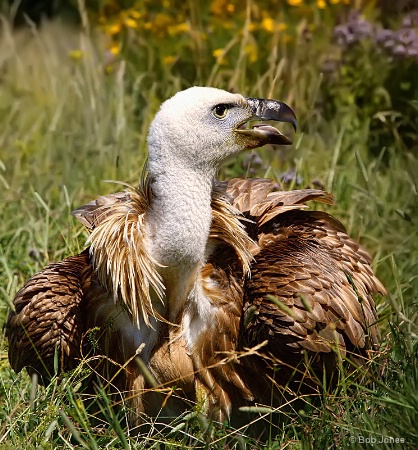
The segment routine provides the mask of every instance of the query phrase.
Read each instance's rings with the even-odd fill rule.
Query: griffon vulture
[[[78,209],[72,214],[90,230],[89,248],[80,254],[50,265],[30,279],[17,294],[6,326],[11,367],[17,372],[26,367],[29,373],[37,372],[45,383],[54,375],[54,357],[59,356],[59,371],[75,368],[83,357],[104,355],[95,368],[101,379],[110,381],[130,402],[133,424],[140,423],[141,413],[156,414],[161,406],[149,392],[149,372],[160,387],[176,386],[179,398],[189,399],[204,398],[208,414],[218,420],[230,419],[241,405],[270,404],[285,385],[295,392],[314,390],[318,380],[333,380],[338,369],[337,358],[342,355],[358,362],[368,359],[369,352],[378,342],[377,318],[373,295],[385,290],[370,268],[370,256],[357,242],[348,236],[343,225],[326,212],[306,210],[306,203],[312,200],[332,204],[332,196],[320,190],[277,191],[274,182],[266,179],[234,179],[223,182],[216,181],[216,174],[225,159],[246,150],[269,144],[288,145],[291,141],[268,122],[289,122],[296,128],[296,118],[291,108],[280,101],[250,98],[208,87],[193,87],[177,94],[162,104],[151,125],[148,137],[148,165],[139,186],[117,194],[104,196]],[[92,329],[97,330],[98,346],[91,350],[86,335]]]

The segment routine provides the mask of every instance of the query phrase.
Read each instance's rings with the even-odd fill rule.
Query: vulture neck
[[[151,255],[161,267],[159,268],[166,290],[167,309],[166,314],[167,319],[174,323],[178,322],[179,316],[188,297],[195,284],[206,258],[206,249],[212,219],[211,198],[215,171],[185,170],[184,165],[171,162],[162,166],[170,169],[162,171],[154,170],[150,160],[149,174],[151,182],[152,199],[146,217],[147,236]]]

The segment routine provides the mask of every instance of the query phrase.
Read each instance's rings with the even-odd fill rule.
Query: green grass
[[[99,408],[107,423],[95,422],[79,387],[84,373],[82,369],[54,380],[47,388],[40,387],[24,373],[16,375],[7,362],[7,341],[0,333],[0,449],[107,448],[210,448],[225,448],[284,448],[300,449],[321,448],[371,448],[373,442],[387,438],[378,448],[416,448],[418,415],[418,250],[417,155],[403,146],[396,134],[378,156],[371,156],[367,149],[370,136],[368,123],[358,123],[355,110],[347,110],[330,120],[323,117],[318,102],[322,80],[316,61],[317,55],[307,53],[303,46],[294,52],[281,47],[284,64],[272,59],[264,72],[254,76],[243,52],[236,68],[212,67],[207,78],[196,79],[196,83],[228,87],[234,79],[234,89],[250,96],[270,96],[283,99],[295,107],[302,125],[292,149],[281,151],[267,148],[260,150],[265,166],[258,169],[257,175],[277,178],[281,172],[295,167],[302,177],[304,186],[318,178],[336,198],[336,205],[329,210],[347,226],[350,234],[360,240],[374,256],[373,267],[390,294],[378,301],[382,338],[380,354],[375,357],[376,374],[360,387],[350,378],[342,378],[337,390],[319,405],[309,399],[301,399],[297,406],[289,404],[277,426],[271,425],[271,439],[263,444],[245,436],[245,430],[215,429],[196,413],[178,418],[170,427],[178,432],[152,433],[138,441],[129,437],[123,425],[123,412],[116,416],[105,393],[98,396]],[[0,116],[0,328],[4,322],[15,293],[30,276],[50,262],[78,252],[83,248],[86,234],[69,214],[71,210],[99,195],[120,189],[104,180],[137,181],[145,158],[146,130],[161,101],[188,83],[174,73],[158,72],[151,64],[141,71],[121,62],[115,64],[111,74],[106,70],[100,41],[53,22],[39,31],[11,31],[5,20],[0,41]],[[226,166],[222,176],[245,175],[245,156]],[[75,62],[68,55],[68,51],[81,48],[84,56]],[[265,413],[265,421],[273,423],[277,413]],[[405,441],[391,444],[391,438]]]

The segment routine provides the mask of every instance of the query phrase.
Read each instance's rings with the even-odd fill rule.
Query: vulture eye
[[[222,119],[226,117],[228,113],[229,109],[229,105],[223,104],[219,104],[213,108],[212,112],[215,118],[220,119]]]

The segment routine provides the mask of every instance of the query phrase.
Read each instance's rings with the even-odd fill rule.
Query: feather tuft
[[[253,257],[249,249],[256,245],[254,241],[249,237],[244,224],[245,220],[240,211],[234,206],[230,202],[221,186],[214,185],[212,193],[212,200],[211,204],[212,210],[212,221],[209,238],[221,240],[230,246],[234,249],[242,265],[243,271],[246,276],[250,276],[251,270],[251,263]]]
[[[151,289],[163,303],[165,287],[157,270],[158,264],[149,253],[145,241],[144,220],[145,214],[150,202],[150,193],[148,177],[143,176],[139,188],[128,187],[128,193],[123,202],[115,202],[106,208],[102,215],[97,217],[96,223],[87,242],[91,246],[90,251],[99,281],[108,291],[113,293],[115,302],[120,302],[125,305],[135,324],[139,326],[141,319],[150,327],[150,316],[161,321],[166,321],[154,308],[151,296]]]

